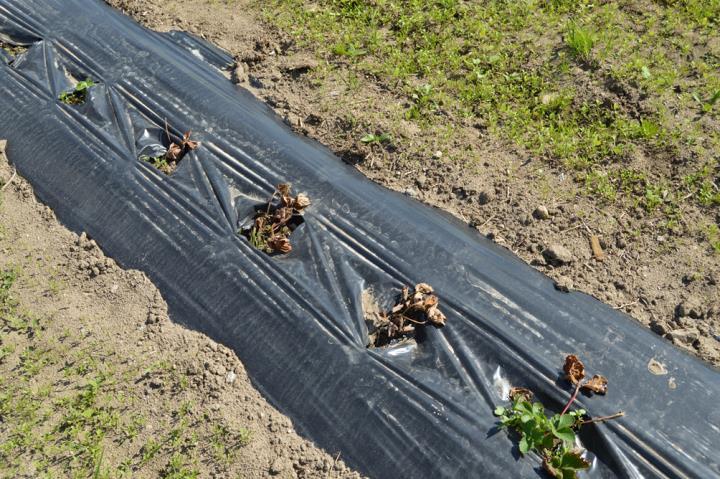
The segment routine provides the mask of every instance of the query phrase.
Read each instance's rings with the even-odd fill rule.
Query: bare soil
[[[224,2],[203,0],[105,0],[148,27],[162,31],[181,28],[202,37],[233,53],[239,64],[232,79],[270,105],[296,131],[324,143],[374,181],[455,215],[559,282],[558,288],[583,291],[626,313],[669,340],[714,365],[720,366],[720,254],[713,253],[697,225],[720,221],[692,205],[683,206],[681,233],[661,229],[662,218],[646,215],[639,206],[624,204],[602,205],[580,192],[581,186],[566,171],[485,134],[482,126],[448,117],[448,126],[461,141],[443,142],[443,131],[425,131],[410,122],[389,121],[407,100],[405,95],[372,78],[361,78],[362,89],[347,88],[348,77],[325,75],[324,63],[340,60],[313,57],[313,53],[297,46],[289,35],[266,24],[260,15],[262,5],[246,0]],[[629,98],[634,105],[632,95],[639,96],[626,85],[599,84],[587,84],[588,95]],[[367,132],[394,132],[392,145],[367,145],[358,140]],[[464,162],[449,159],[459,150],[472,150],[478,161]],[[597,259],[590,244],[592,236],[597,236],[603,259]],[[662,159],[637,157],[638,163],[663,163]]]
[[[251,383],[240,361],[231,350],[170,321],[165,302],[153,284],[139,271],[123,270],[90,238],[70,232],[57,222],[52,211],[37,201],[28,182],[16,175],[0,150],[0,272],[6,280],[11,275],[17,279],[1,284],[0,307],[0,477],[179,477],[247,478],[280,477],[350,478],[360,476],[345,467],[339,455],[326,453],[295,433],[292,422],[267,403]]]

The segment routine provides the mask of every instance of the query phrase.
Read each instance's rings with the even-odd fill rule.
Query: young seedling
[[[162,172],[168,175],[172,174],[176,169],[179,163],[188,151],[194,150],[199,147],[199,142],[191,140],[191,130],[185,133],[179,143],[175,143],[170,135],[168,125],[166,121],[165,126],[165,132],[167,140],[170,143],[164,155],[155,156],[141,155],[140,160],[148,163],[155,167]]]
[[[533,450],[543,458],[543,468],[552,476],[559,479],[575,479],[579,471],[590,468],[590,464],[583,456],[585,451],[576,445],[576,434],[582,425],[597,422],[603,422],[623,416],[623,411],[610,416],[589,419],[584,409],[568,411],[581,389],[604,395],[607,391],[607,379],[599,375],[595,375],[590,379],[583,382],[585,375],[584,364],[574,355],[567,355],[564,367],[565,378],[575,386],[570,399],[560,414],[547,417],[543,404],[533,401],[533,393],[525,388],[512,388],[510,392],[511,407],[498,406],[493,413],[499,417],[502,428],[512,428],[520,434],[518,448],[523,455]]]
[[[303,212],[310,204],[310,200],[307,195],[300,193],[294,198],[291,194],[291,184],[279,184],[268,202],[267,207],[257,212],[252,227],[239,232],[247,237],[250,243],[256,248],[269,254],[278,253],[286,254],[290,252],[292,248],[289,238]],[[279,204],[274,204],[275,198],[279,198]]]
[[[437,296],[433,294],[433,288],[425,283],[418,283],[412,292],[407,286],[403,287],[399,300],[388,313],[379,313],[373,319],[375,330],[369,335],[370,343],[368,347],[381,347],[414,334],[417,326],[423,326],[430,324],[436,327],[441,327],[445,325],[446,317],[438,308],[439,300]]]
[[[392,136],[388,133],[374,134],[371,133],[364,136],[360,139],[361,142],[367,144],[372,145],[376,144],[379,145],[392,140]]]
[[[376,145],[380,148],[386,160],[387,160],[387,154],[386,150],[382,148],[383,144],[387,143],[392,141],[392,136],[387,133],[375,134],[371,133],[364,136],[359,140],[363,143],[366,144],[370,147],[370,154],[369,156],[371,169],[374,165],[374,150]]]
[[[81,81],[77,83],[74,90],[68,92],[64,92],[60,94],[59,99],[62,103],[73,105],[78,105],[82,104],[86,101],[88,90],[96,84],[89,78],[84,81]]]

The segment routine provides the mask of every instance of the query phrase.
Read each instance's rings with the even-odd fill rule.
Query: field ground
[[[567,287],[586,292],[625,312],[674,343],[715,365],[720,365],[720,6],[719,0],[635,0],[628,2],[547,1],[507,2],[348,0],[171,0],[105,0],[154,30],[187,29],[230,51],[239,63],[233,79],[270,105],[294,129],[325,144],[373,180],[455,215]],[[603,259],[597,259],[589,241],[596,235]]]
[[[240,362],[231,350],[169,321],[165,302],[150,281],[140,272],[122,270],[89,238],[71,233],[58,224],[51,210],[37,202],[28,184],[14,174],[0,151],[0,363],[0,478],[197,478],[353,478],[361,476],[346,469],[341,458],[322,451],[296,434],[290,420],[271,407],[252,386]]]

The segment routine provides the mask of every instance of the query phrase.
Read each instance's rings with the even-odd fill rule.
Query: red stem
[[[560,415],[564,415],[567,411],[576,398],[579,391],[581,384],[579,380],[576,385],[575,389],[570,399],[566,405],[565,406]]]

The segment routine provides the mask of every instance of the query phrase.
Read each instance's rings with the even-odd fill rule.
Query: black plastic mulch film
[[[224,52],[182,33],[160,34],[149,31],[96,0],[0,0],[0,33],[5,41],[30,48],[13,61],[5,54],[0,69],[0,137],[7,138],[9,158],[64,223],[76,231],[86,231],[123,265],[145,271],[167,298],[173,318],[233,348],[244,363],[256,387],[293,420],[300,432],[359,471],[374,477],[539,477],[539,460],[520,456],[506,432],[497,430],[493,410],[510,384],[532,388],[549,409],[558,411],[568,399],[568,387],[558,382],[565,353],[578,353],[589,368],[610,378],[608,396],[578,399],[596,417],[624,410],[627,416],[607,424],[585,426],[579,438],[595,457],[590,477],[715,477],[720,475],[720,374],[665,342],[630,319],[587,295],[557,292],[549,279],[450,217],[372,183],[318,144],[296,136],[265,106],[227,80],[219,71],[233,62]],[[443,329],[428,328],[419,344],[368,350],[361,291],[372,288],[386,307],[402,285],[422,281],[434,285],[449,320]],[[236,233],[238,227],[285,180],[314,201],[292,238],[294,249],[289,255],[269,257]],[[172,176],[165,176],[137,158],[159,151],[166,118],[175,137],[190,129],[202,147],[189,153]],[[64,105],[56,98],[88,76],[96,82],[83,106]],[[667,375],[654,375],[647,369],[651,358],[667,366]]]

